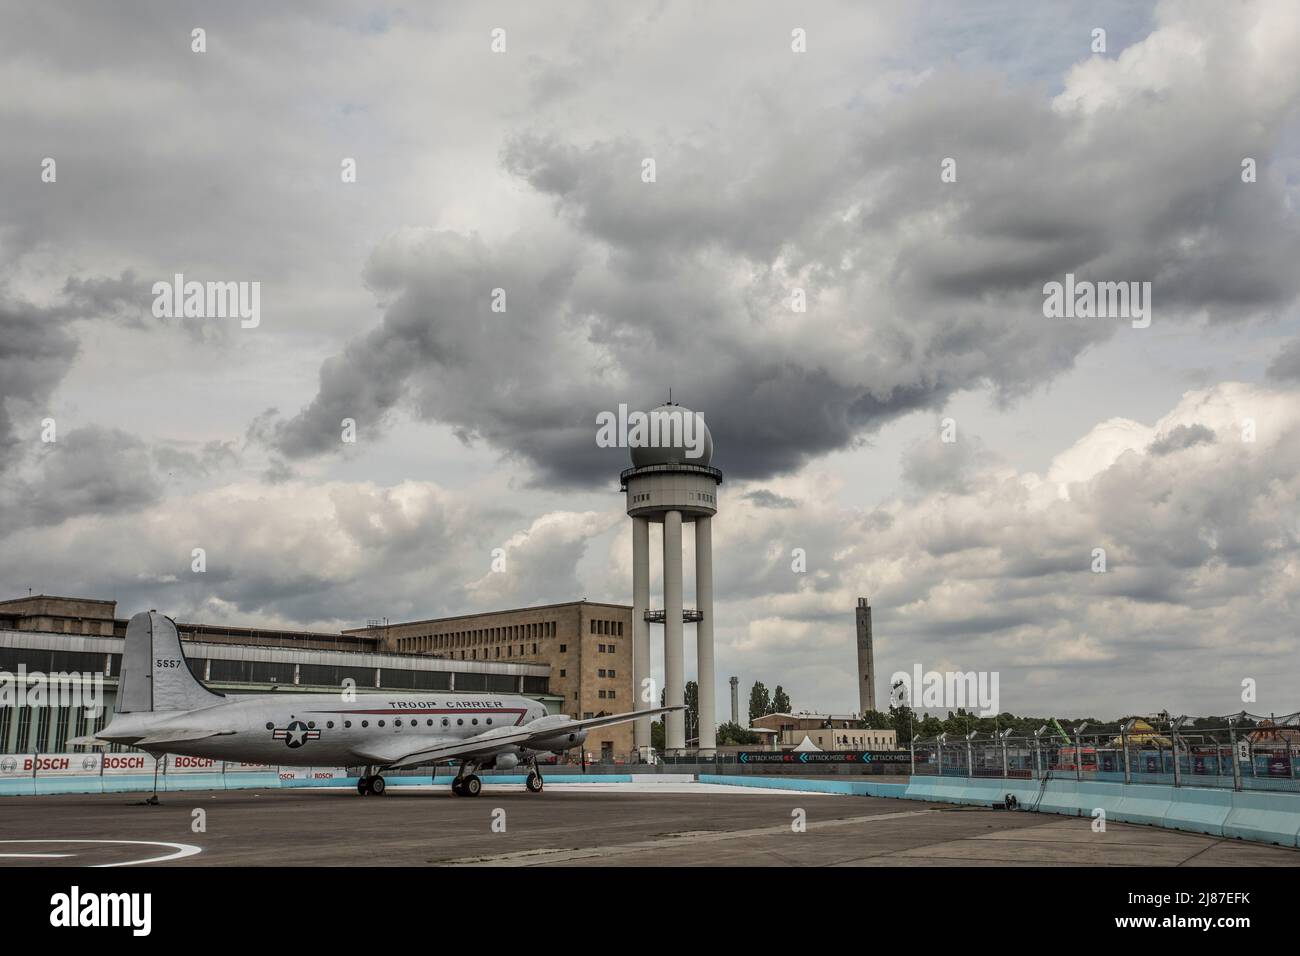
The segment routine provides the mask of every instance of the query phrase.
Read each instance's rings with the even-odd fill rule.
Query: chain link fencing
[[[1282,717],[1241,714],[1227,717],[1193,718],[1162,715],[1094,727],[1084,723],[1071,730],[1049,724],[1031,736],[1015,736],[1011,731],[1000,734],[941,735],[911,742],[914,775],[966,777],[1037,779],[1054,778],[1144,784],[1300,792],[1300,712]]]

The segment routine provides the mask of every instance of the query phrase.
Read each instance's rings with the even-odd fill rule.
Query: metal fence
[[[1043,727],[1033,736],[1013,736],[1012,730],[997,734],[941,735],[911,742],[913,775],[1023,779],[1063,779],[1199,787],[1300,792],[1300,713],[1279,717],[1263,717],[1244,713],[1226,718],[1137,718],[1103,728],[1091,728],[1086,723],[1062,734],[1063,728]]]

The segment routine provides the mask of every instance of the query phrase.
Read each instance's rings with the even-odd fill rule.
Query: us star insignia
[[[301,721],[296,720],[289,723],[286,728],[276,728],[273,732],[273,738],[277,740],[285,740],[288,747],[295,749],[304,745],[306,741],[319,739],[322,733],[317,729],[310,729],[307,724]]]

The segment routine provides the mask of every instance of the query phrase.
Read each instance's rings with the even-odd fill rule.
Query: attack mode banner
[[[166,755],[165,760],[165,773],[216,773],[222,771],[222,762],[216,759],[176,755]]]
[[[103,774],[154,774],[156,763],[155,757],[140,753],[107,753],[102,756]]]

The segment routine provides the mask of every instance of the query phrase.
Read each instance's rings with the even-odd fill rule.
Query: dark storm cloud
[[[1148,446],[1148,451],[1157,455],[1165,455],[1200,444],[1209,444],[1215,442],[1215,432],[1202,424],[1184,425],[1180,424],[1169,432],[1161,435]]]
[[[1267,368],[1267,374],[1270,379],[1283,382],[1300,382],[1300,337],[1286,344],[1272,360]]]
[[[743,498],[762,508],[792,509],[798,507],[798,502],[791,498],[780,495],[767,489],[760,488],[745,494]]]
[[[23,440],[33,444],[39,441],[41,419],[47,417],[49,409],[42,407],[72,365],[78,351],[78,343],[56,312],[8,298],[0,287],[0,474],[21,456]]]
[[[28,483],[19,495],[23,515],[33,524],[57,524],[70,517],[83,514],[105,515],[140,509],[161,499],[161,486],[155,476],[149,448],[143,441],[118,429],[89,426],[70,431],[42,449],[39,462],[39,479]]]
[[[80,347],[72,324],[80,320],[96,320],[136,327],[159,323],[151,316],[149,286],[128,269],[115,278],[69,276],[56,302],[44,307],[9,295],[7,289],[0,283],[0,472],[14,465],[22,456],[23,447],[33,452],[40,443],[41,422],[45,417],[60,418],[47,403],[74,363]]]
[[[738,479],[792,473],[812,458],[850,445],[900,414],[939,406],[959,390],[989,387],[1001,401],[1018,400],[1071,366],[1086,347],[1127,329],[1122,321],[1055,321],[1042,317],[1042,285],[1071,273],[1098,281],[1150,281],[1158,323],[1201,317],[1222,322],[1279,311],[1296,296],[1300,240],[1280,201],[1282,181],[1266,172],[1274,135],[1295,107],[1295,83],[1261,93],[1260,78],[1225,69],[1243,54],[1237,34],[1208,37],[1204,63],[1164,53],[1124,74],[1104,62],[1083,61],[1056,102],[987,74],[941,71],[888,100],[817,108],[772,90],[739,102],[711,128],[647,132],[630,123],[613,135],[580,142],[545,127],[508,134],[501,150],[502,167],[552,202],[556,221],[496,242],[453,232],[405,231],[375,250],[368,276],[388,304],[382,323],[323,364],[317,394],[300,413],[274,426],[274,445],[289,458],[337,450],[342,417],[379,429],[397,411],[449,425],[467,441],[480,441],[533,465],[536,479],[571,484],[606,482],[626,457],[593,445],[594,416],[623,402],[643,409],[673,395],[706,415],[717,446],[716,464]],[[1267,175],[1247,186],[1238,177],[1241,155],[1258,155]],[[510,295],[507,314],[489,311],[492,288]],[[957,159],[957,182],[940,183],[940,160]],[[807,313],[790,310],[795,287],[807,290]],[[640,178],[645,157],[656,160],[656,182]]]

